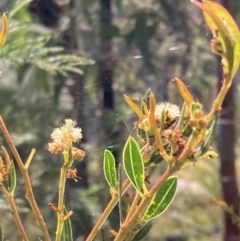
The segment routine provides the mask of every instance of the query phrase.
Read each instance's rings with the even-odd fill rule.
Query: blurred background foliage
[[[211,37],[199,10],[186,1],[166,0],[133,0],[129,1],[113,0],[108,1],[100,0],[36,0],[32,1],[0,0],[0,13],[8,11],[10,27],[6,44],[0,53],[0,111],[24,160],[32,148],[37,148],[37,153],[30,169],[30,175],[37,200],[53,237],[55,228],[55,215],[47,206],[48,202],[57,203],[58,175],[62,161],[61,157],[48,154],[47,147],[51,131],[67,118],[76,119],[83,129],[84,139],[80,146],[86,150],[88,155],[84,162],[75,164],[81,178],[77,183],[68,181],[66,195],[67,205],[75,212],[72,219],[75,239],[79,241],[84,239],[109,199],[109,193],[102,171],[102,155],[105,148],[112,150],[115,155],[121,157],[120,152],[127,135],[133,132],[133,123],[136,119],[123,100],[123,93],[133,97],[142,97],[149,86],[156,95],[158,101],[167,101],[182,105],[182,100],[174,83],[169,80],[176,76],[182,78],[188,85],[195,98],[199,100],[208,111],[215,89],[214,79],[217,62],[210,50],[209,41]],[[218,160],[198,162],[195,168],[189,166],[180,173],[180,183],[177,195],[172,205],[161,217],[157,219],[147,240],[189,241],[221,240],[222,232],[221,209],[206,205],[206,200],[213,196],[220,196],[220,186],[218,174]],[[42,234],[24,198],[25,191],[20,178],[17,193],[19,209],[32,241]],[[0,195],[0,221],[6,240],[20,240],[2,193]],[[105,241],[112,240],[109,235],[109,223],[114,229],[118,227],[118,209],[112,216],[104,228]],[[232,7],[236,21],[240,22],[240,2],[232,1]],[[100,235],[96,240],[103,240]],[[108,81],[102,81],[107,76]]]

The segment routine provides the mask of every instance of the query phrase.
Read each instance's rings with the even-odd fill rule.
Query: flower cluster
[[[168,128],[175,122],[176,118],[180,116],[180,110],[178,106],[174,104],[172,104],[168,102],[164,103],[161,103],[156,105],[155,112],[155,118],[158,126],[160,127],[161,125],[161,121],[165,122],[164,123],[164,127],[167,128]]]
[[[157,126],[157,127],[161,127],[161,124],[163,124],[164,129],[166,129],[170,127],[176,120],[176,118],[180,116],[180,110],[178,106],[177,105],[167,102],[165,103],[161,103],[156,105],[154,115],[155,115],[155,119]],[[138,124],[138,128],[143,129],[145,132],[150,133],[151,131],[151,127],[149,121],[150,120],[146,117]]]
[[[71,148],[72,148],[72,144],[81,140],[83,136],[82,137],[82,132],[81,128],[75,127],[77,123],[77,122],[70,119],[66,119],[64,125],[63,125],[59,128],[54,129],[54,130],[51,135],[51,137],[53,141],[52,142],[48,144],[48,148],[51,153],[55,153],[67,151]],[[75,147],[74,152],[75,153],[77,153],[78,157],[77,159],[81,159],[85,156],[85,152],[81,150],[81,158],[79,152],[77,152]]]

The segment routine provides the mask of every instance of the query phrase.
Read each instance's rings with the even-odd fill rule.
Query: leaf
[[[192,127],[188,124],[183,128],[182,132],[184,137],[189,137],[191,135],[192,131]]]
[[[153,166],[158,164],[162,162],[163,161],[164,161],[163,157],[160,155],[159,150],[157,147],[152,154],[149,161],[146,166]],[[168,155],[171,151],[170,151],[171,149],[169,143],[164,143],[163,146],[164,148]]]
[[[168,178],[166,182],[163,185],[156,193],[153,197],[143,217],[144,222],[145,221],[148,221],[158,216],[166,210],[172,201],[175,195],[177,186],[177,176],[173,176],[169,178]]]
[[[225,8],[220,4],[216,2],[203,0],[203,4],[207,6],[213,10],[216,14],[222,21],[223,23],[229,31],[231,39],[234,41],[234,60],[232,70],[232,77],[234,76],[239,66],[240,58],[240,34],[239,29],[234,19],[233,18]]]
[[[10,12],[9,17],[11,18],[21,9],[28,4],[34,0],[24,0],[26,1],[22,0],[20,0],[16,2],[15,3]]]
[[[132,241],[139,241],[143,239],[148,234],[151,229],[153,225],[153,224],[152,222],[148,222],[145,226],[142,227],[134,237]]]
[[[128,177],[134,187],[136,188],[140,195],[146,194],[147,193],[147,189],[144,182],[145,177],[144,174],[144,164],[142,156],[139,148],[137,143],[132,136],[129,136],[129,137],[124,147],[123,154],[123,166]]]
[[[193,4],[197,6],[202,9],[204,16],[206,22],[211,31],[218,43],[218,46],[220,42],[221,44],[221,52],[220,50],[217,54],[216,47],[213,43],[212,48],[212,52],[221,56],[222,58],[222,63],[224,71],[224,73],[228,75],[227,76],[228,80],[231,80],[233,76],[233,56],[234,58],[233,51],[233,39],[230,38],[230,34],[229,30],[223,22],[221,18],[214,10],[210,8],[205,4],[203,4],[207,2],[202,3],[195,0],[191,0]],[[231,83],[230,81],[229,84]]]
[[[104,153],[104,161],[103,165],[104,173],[106,180],[108,183],[111,189],[114,189],[112,190],[117,191],[117,177],[115,163],[115,159],[113,155],[109,150],[105,150]]]
[[[161,155],[160,156],[159,150],[157,147],[156,150],[155,149],[151,156],[148,163],[149,166],[158,164],[164,160]]]
[[[138,106],[134,102],[131,98],[126,95],[124,95],[124,98],[127,103],[138,116],[141,121],[143,118],[143,114]]]
[[[0,50],[4,45],[7,37],[8,29],[8,19],[6,13],[3,13],[2,18],[2,26],[0,34]]]
[[[9,172],[8,177],[8,189],[11,194],[13,194],[16,186],[16,174],[15,167],[13,161],[11,163]]]
[[[64,234],[63,237],[64,235],[64,241],[73,241],[72,230],[72,228],[70,218],[67,218],[64,222],[63,230]],[[66,215],[68,212],[65,206],[64,208],[64,214]]]
[[[182,97],[188,106],[190,107],[190,105],[193,101],[194,103],[194,100],[192,96],[187,87],[182,80],[176,77],[173,79],[176,81],[178,88],[179,91]]]

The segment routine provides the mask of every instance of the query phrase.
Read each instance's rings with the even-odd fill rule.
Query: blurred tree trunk
[[[235,159],[235,122],[235,96],[234,89],[236,88],[234,83],[225,98],[223,104],[217,131],[217,138],[218,150],[220,158],[220,176],[222,188],[222,193],[223,199],[228,205],[232,206],[237,214],[239,214],[239,196],[237,184],[236,180]],[[224,224],[225,228],[224,235],[224,241],[239,241],[240,239],[238,226],[232,222],[231,216],[224,211]],[[219,69],[219,79],[218,86],[220,89],[222,78],[222,73]]]
[[[58,25],[58,21],[61,15],[62,11],[61,7],[53,0],[33,0],[33,1],[29,3],[29,9],[31,13],[39,18],[42,23],[43,24],[48,27],[52,27],[53,28],[57,26]]]
[[[112,86],[113,84],[113,70],[112,51],[111,53],[112,45],[112,38],[111,36],[107,34],[110,26],[111,26],[112,15],[111,8],[111,0],[100,0],[101,8],[100,12],[101,32],[101,52],[100,50],[101,57],[100,55],[101,60],[99,66],[99,77],[98,75],[99,81],[100,89],[102,92],[102,108],[106,110],[113,110],[114,108],[114,95]]]
[[[71,94],[73,98],[74,104],[73,111],[74,109],[74,117],[77,121],[79,126],[81,127],[83,134],[83,138],[81,142],[82,143],[86,143],[87,139],[86,135],[84,135],[86,127],[86,124],[84,110],[85,107],[84,88],[85,85],[84,78],[78,74],[71,74],[70,78],[73,82],[71,86]],[[78,7],[75,2],[76,1],[72,0],[69,3],[68,9],[70,21],[69,27],[64,33],[64,46],[69,54],[74,53],[79,50],[78,49],[77,39],[76,18],[75,14],[70,14],[75,11],[73,10]],[[88,177],[86,169],[86,161],[82,161],[84,162],[78,162],[76,166],[78,175],[82,179],[81,182],[77,182],[78,186],[81,185],[81,187],[88,188]]]
[[[222,105],[222,109],[218,126],[217,134],[217,138],[218,148],[220,159],[220,176],[222,188],[222,195],[224,200],[228,205],[233,206],[233,208],[238,215],[240,213],[239,206],[239,196],[236,178],[235,161],[235,102],[235,82],[233,84],[228,92]],[[239,227],[232,222],[230,215],[224,212],[224,226],[225,228],[223,241],[239,241],[240,239]],[[218,57],[218,69],[217,73],[218,85],[218,91],[221,87],[222,83],[222,69],[220,64],[220,60]],[[221,4],[229,11],[230,4],[230,0],[221,0]]]

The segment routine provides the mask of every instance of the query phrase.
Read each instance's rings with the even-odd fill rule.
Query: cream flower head
[[[82,135],[82,129],[77,127],[75,127],[77,123],[77,122],[70,119],[66,119],[64,124],[58,128],[54,129],[51,135],[53,142],[48,144],[49,150],[49,151],[53,153],[57,153],[58,151],[62,151],[67,150],[71,147],[73,142],[77,142],[81,140],[83,136]]]
[[[156,105],[154,114],[157,127],[169,128],[176,120],[176,118],[180,116],[180,109],[177,105],[167,102],[165,103],[161,103]],[[138,128],[143,129],[145,132],[150,133],[152,132],[148,117],[146,117],[138,123]],[[165,123],[160,123],[163,121]]]
[[[171,119],[175,119],[175,118],[180,116],[180,109],[177,105],[167,102],[163,103],[161,103],[156,105],[155,112],[155,117],[157,117],[161,118],[163,112],[164,110],[164,114],[168,114],[166,115]]]

